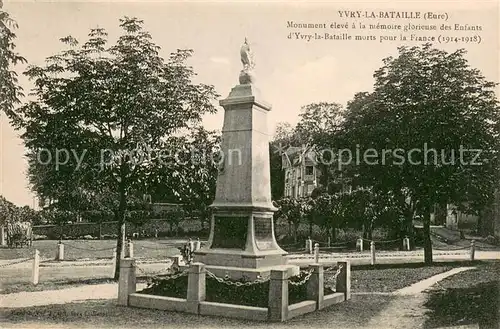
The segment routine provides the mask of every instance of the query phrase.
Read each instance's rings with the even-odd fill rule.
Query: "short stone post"
[[[194,244],[195,247],[194,248],[195,251],[201,248],[201,242],[199,238],[198,237]]]
[[[312,264],[308,267],[313,271],[309,280],[307,283],[307,298],[310,300],[316,300],[316,310],[322,309],[324,300],[324,270],[323,265],[317,264]]]
[[[122,243],[121,250],[121,258],[124,258],[125,252],[125,243]],[[127,240],[126,237],[126,230],[122,232],[122,240],[123,242]]]
[[[205,300],[206,296],[206,269],[204,264],[200,263],[194,263],[189,267],[187,297],[188,309],[188,313],[199,314],[199,306],[200,302]]]
[[[117,249],[115,248],[113,248],[112,261],[112,277],[114,277],[115,270],[116,266],[117,258]]]
[[[475,240],[471,240],[470,247],[470,260],[473,261],[474,261],[475,257]]]
[[[189,238],[188,243],[189,251],[192,252],[196,249],[193,248],[195,248],[194,241],[193,242],[191,238]]]
[[[274,322],[282,322],[288,319],[288,274],[288,269],[278,269],[276,270],[272,269],[270,275],[268,309],[268,320]]]
[[[63,261],[64,259],[64,245],[60,240],[57,245],[57,249],[56,260],[59,261]]]
[[[0,244],[1,246],[5,246],[6,245],[5,232],[6,234],[5,229],[5,228],[6,227],[2,226],[0,228]]]
[[[135,259],[126,258],[128,259],[121,259],[120,262],[119,285],[118,286],[118,305],[128,306],[129,300],[129,295],[136,292],[136,268]]]
[[[305,245],[305,251],[309,253],[309,254],[313,254],[313,246],[312,241],[309,236],[307,240],[306,238]]]
[[[327,246],[330,247],[331,247],[331,238],[332,237],[328,236],[327,241]]]
[[[370,244],[371,258],[371,265],[375,265],[376,260],[375,251],[376,251],[375,248],[375,242],[373,241],[372,240]]]
[[[408,237],[406,236],[403,240],[403,250],[406,251],[410,251],[410,242]]]
[[[351,267],[350,262],[346,260],[347,261],[339,261],[337,264],[342,267],[336,281],[336,292],[343,292],[345,296],[345,300],[347,300],[351,299]]]
[[[133,246],[133,242],[129,239],[127,244],[126,253],[125,257],[128,258],[134,258]]]
[[[316,243],[314,247],[314,253],[315,263],[319,263],[319,243]]]
[[[364,239],[361,238],[357,239],[356,243],[356,247],[357,251],[358,251],[362,252],[363,250],[363,240]]]
[[[37,285],[39,281],[39,269],[40,259],[39,250],[36,249],[34,255],[32,269],[32,283],[35,285]]]
[[[176,255],[172,257],[171,256],[172,262],[172,266],[175,267],[185,266],[186,265],[183,259],[182,255]]]

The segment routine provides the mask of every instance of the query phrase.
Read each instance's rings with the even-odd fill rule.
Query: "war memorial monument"
[[[217,180],[215,200],[211,206],[213,210],[209,240],[207,244],[194,252],[194,261],[181,272],[165,280],[184,275],[188,276],[185,298],[161,296],[136,291],[136,264],[133,258],[121,259],[118,301],[119,305],[183,312],[202,315],[212,315],[260,321],[281,322],[350,299],[350,262],[342,260],[336,263],[337,267],[334,271],[335,282],[331,290],[325,284],[325,276],[334,267],[324,268],[332,265],[312,260],[303,271],[297,264],[288,264],[286,251],[281,248],[276,241],[273,222],[273,213],[278,210],[272,205],[270,181],[269,137],[267,116],[272,106],[265,102],[256,86],[254,70],[255,63],[250,46],[246,39],[240,51],[243,67],[239,76],[239,84],[232,89],[227,98],[219,102],[225,111],[222,135],[223,160],[220,165]],[[223,300],[207,301],[207,277],[235,288],[231,295],[237,299],[246,293],[238,287],[259,284],[265,300],[261,301],[266,307],[249,306]],[[299,301],[290,299],[291,289],[303,286],[293,292],[301,291]]]

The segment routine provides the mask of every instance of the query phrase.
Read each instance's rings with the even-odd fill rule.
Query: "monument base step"
[[[206,265],[206,269],[212,273],[216,276],[220,278],[227,278],[231,280],[238,280],[244,278],[249,281],[253,281],[259,279],[267,279],[270,275],[271,270],[276,269],[288,269],[288,275],[289,277],[298,275],[300,271],[300,267],[296,265],[283,265],[255,268],[230,267],[226,266],[220,266]]]
[[[194,257],[196,262],[202,263],[208,266],[223,266],[228,267],[251,268],[255,269],[274,266],[286,265],[287,261],[285,257],[286,252],[278,248],[257,253],[248,252],[243,250],[219,249],[205,249],[203,248],[196,251]]]

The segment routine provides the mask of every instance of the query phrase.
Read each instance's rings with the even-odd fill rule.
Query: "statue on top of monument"
[[[241,60],[243,65],[243,69],[240,73],[240,77],[239,78],[240,84],[249,84],[253,83],[255,79],[254,75],[252,71],[254,69],[255,65],[254,57],[249,45],[246,37],[245,41],[240,50]]]
[[[253,54],[248,43],[248,41],[246,37],[244,43],[242,46],[240,51],[241,59],[242,63],[244,67],[244,70],[249,70],[254,68],[255,64]]]

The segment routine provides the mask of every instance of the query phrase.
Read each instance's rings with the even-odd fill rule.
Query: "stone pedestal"
[[[273,221],[273,214],[276,210],[271,201],[269,145],[269,136],[267,124],[267,115],[272,107],[261,99],[259,91],[251,84],[241,84],[234,87],[227,98],[219,102],[225,110],[222,138],[222,148],[224,159],[219,169],[215,199],[212,206],[214,210],[211,225],[211,232],[207,245],[195,252],[195,261],[206,264],[207,268],[227,267],[236,272],[248,269],[253,273],[257,269],[265,268],[268,273],[270,267],[285,265],[286,252],[278,246],[275,237]]]
[[[309,300],[314,300],[316,303],[316,310],[323,309],[324,293],[324,270],[323,265],[317,264],[311,264],[310,269],[314,270],[307,284],[307,296]]]
[[[118,290],[118,305],[128,306],[129,300],[129,295],[136,292],[136,268],[135,259],[121,259],[120,262],[119,285]]]
[[[6,244],[5,232],[5,228],[4,226],[0,226],[0,244],[1,246],[5,246]]]
[[[271,273],[269,288],[268,309],[268,320],[274,322],[279,322],[286,321],[288,318],[289,309],[288,282],[288,275],[287,271],[279,270],[273,270]]]

